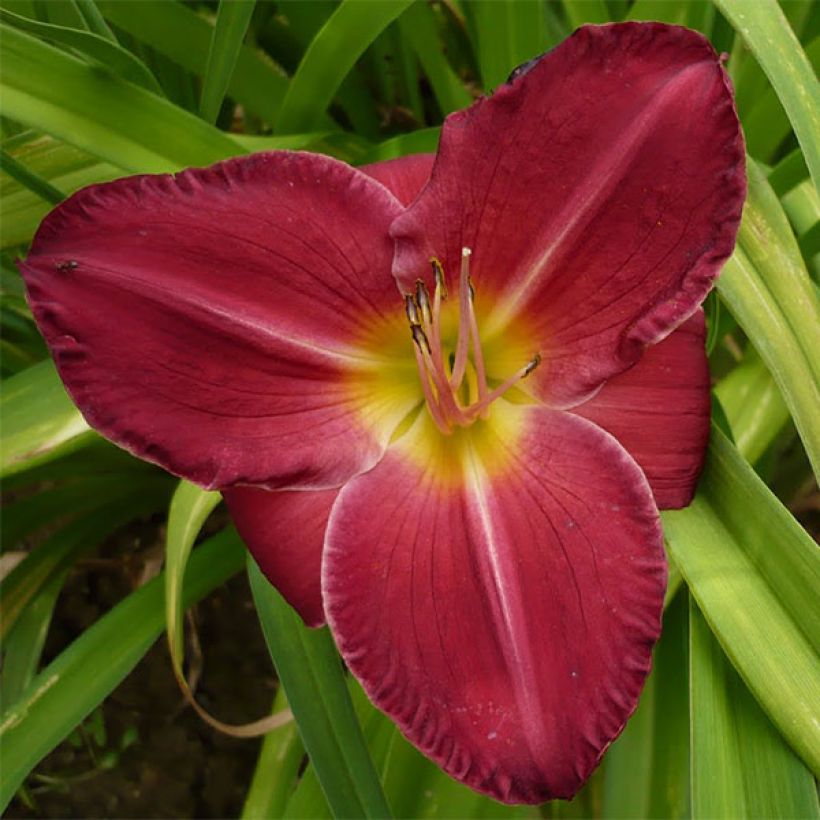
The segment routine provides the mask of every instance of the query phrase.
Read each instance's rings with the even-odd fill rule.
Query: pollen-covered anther
[[[436,258],[431,259],[435,288],[432,300],[426,284],[421,279],[416,282],[414,293],[405,295],[405,308],[413,337],[420,380],[428,409],[437,427],[447,435],[457,426],[465,427],[486,416],[492,403],[532,372],[542,361],[538,353],[510,377],[491,389],[488,384],[474,306],[475,290],[469,272],[470,249],[465,247],[462,251],[458,285],[458,328],[454,347],[445,352],[441,334],[441,317],[442,303],[448,296],[443,268]]]

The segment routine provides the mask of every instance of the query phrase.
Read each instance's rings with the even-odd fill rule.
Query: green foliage
[[[536,814],[546,817],[818,817],[814,778],[820,771],[820,608],[820,553],[803,525],[817,521],[815,476],[820,470],[820,195],[820,96],[815,72],[820,58],[820,16],[815,2],[768,0],[340,0],[188,0],[0,0],[2,115],[0,119],[0,318],[3,386],[0,473],[4,480],[3,550],[25,555],[3,579],[0,805],[5,807],[45,755],[77,730],[167,628],[175,670],[182,675],[184,609],[243,568],[246,554],[233,529],[196,543],[219,499],[116,450],[91,431],[68,397],[34,325],[15,266],[49,207],[82,187],[130,173],[171,172],[260,149],[312,150],[360,164],[436,149],[443,117],[503,83],[513,69],[585,24],[654,18],[699,29],[726,53],[749,151],[749,193],[738,243],[710,303],[710,358],[717,400],[714,418],[733,439],[714,431],[697,497],[688,509],[662,514],[671,567],[664,631],[639,709],[575,803],[543,805]],[[242,817],[533,817],[536,810],[502,806],[457,784],[415,750],[345,674],[328,630],[308,631],[251,562],[248,571],[261,624],[280,682],[271,711],[295,716],[265,737]],[[133,592],[44,665],[41,658],[56,602],[71,570],[120,530],[152,516],[166,525],[166,572]]]

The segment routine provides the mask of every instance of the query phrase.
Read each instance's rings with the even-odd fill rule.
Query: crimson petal
[[[642,471],[612,437],[583,418],[541,407],[508,405],[501,400],[472,445],[473,427],[464,438],[438,436],[424,415],[374,469],[344,486],[330,515],[322,569],[325,612],[344,659],[376,705],[393,718],[409,739],[453,776],[474,788],[506,802],[536,802],[575,794],[634,709],[659,631],[666,572],[658,514]]]
[[[430,256],[439,257],[451,282],[458,274],[463,245],[472,249],[471,272],[480,311],[490,312],[490,331],[516,324],[529,334],[544,362],[528,381],[529,389],[553,406],[569,407],[588,397],[604,380],[634,364],[646,345],[660,340],[696,310],[733,247],[745,194],[744,148],[727,75],[707,39],[694,31],[655,22],[583,27],[492,95],[447,118],[430,182],[410,208],[390,228],[398,243],[394,272],[407,292],[416,278],[427,274]]]
[[[659,509],[675,509],[685,507],[691,502],[704,461],[710,426],[710,377],[705,348],[706,329],[703,311],[699,311],[666,339],[649,349],[634,367],[608,381],[592,399],[571,410],[594,422],[615,436],[645,471]]]
[[[49,214],[38,232],[28,259],[21,264],[33,309],[67,387],[91,425],[136,454],[206,487],[224,487],[235,483],[320,488],[336,486],[378,460],[394,428],[418,397],[397,391],[369,406],[373,373],[384,361],[363,342],[378,324],[401,319],[401,301],[390,273],[392,247],[386,228],[402,207],[381,185],[343,163],[318,155],[276,152],[229,160],[209,168],[170,175],[134,177],[83,190]]]
[[[362,166],[358,169],[379,181],[404,205],[408,205],[413,201],[424,186],[428,182],[435,158],[434,154],[415,154]]]
[[[339,490],[313,491],[273,491],[252,487],[232,487],[222,492],[238,531],[263,573],[309,626],[316,627],[324,623],[320,578],[321,559],[327,520]]]

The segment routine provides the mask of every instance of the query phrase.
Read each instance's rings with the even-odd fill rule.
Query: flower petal
[[[425,414],[371,472],[352,479],[342,490],[331,513],[322,566],[325,612],[343,657],[374,703],[392,717],[411,741],[457,779],[504,802],[536,802],[575,794],[634,709],[659,631],[666,572],[658,514],[642,471],[610,435],[580,417],[541,407],[511,405],[497,401],[489,422],[446,438],[437,436]]]
[[[406,291],[414,279],[427,274],[429,257],[439,257],[452,284],[458,274],[462,245],[472,249],[471,270],[480,312],[482,296],[492,333],[513,323],[525,326],[544,362],[529,382],[529,389],[555,407],[569,407],[590,395],[602,381],[634,364],[647,344],[659,341],[694,311],[732,250],[745,194],[744,147],[727,76],[708,40],[694,31],[655,22],[583,27],[558,47],[521,69],[513,80],[470,108],[447,118],[429,185],[390,229],[398,242],[394,271]]]
[[[83,190],[53,211],[42,224],[23,269],[30,302],[68,389],[91,425],[123,447],[203,486],[222,487],[236,483],[318,488],[337,486],[378,460],[395,426],[418,398],[416,388],[371,391],[374,374],[385,364],[376,330],[396,322],[406,336],[401,301],[390,273],[392,247],[386,228],[402,207],[383,187],[343,163],[318,155],[278,152],[236,159],[176,175],[134,177]]]
[[[222,493],[238,531],[263,573],[309,626],[316,627],[324,623],[320,578],[321,559],[327,520],[339,490],[313,491],[273,491],[252,487],[232,487]]]
[[[408,205],[413,201],[429,179],[435,158],[435,154],[415,154],[361,166],[360,170],[383,184],[403,205]]]
[[[710,377],[704,343],[706,331],[703,310],[699,311],[662,342],[649,348],[634,367],[608,381],[592,399],[571,410],[610,432],[635,459],[646,474],[659,509],[675,509],[685,507],[691,502],[704,461],[710,428]]]

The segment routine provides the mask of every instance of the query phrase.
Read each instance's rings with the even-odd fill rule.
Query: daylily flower
[[[41,227],[23,269],[32,306],[68,389],[92,426],[121,446],[207,488],[221,488],[240,531],[263,570],[311,626],[328,622],[345,661],[372,699],[421,750],[457,779],[500,800],[532,802],[575,794],[636,706],[659,629],[667,573],[657,507],[683,506],[693,493],[708,433],[709,399],[701,303],[733,246],[745,191],[743,146],[728,81],[718,58],[703,36],[677,27],[632,23],[580,29],[562,45],[519,70],[506,86],[446,120],[437,157],[412,157],[359,170],[324,156],[281,152],[245,157],[173,176],[136,177],[85,189],[52,212]]]

